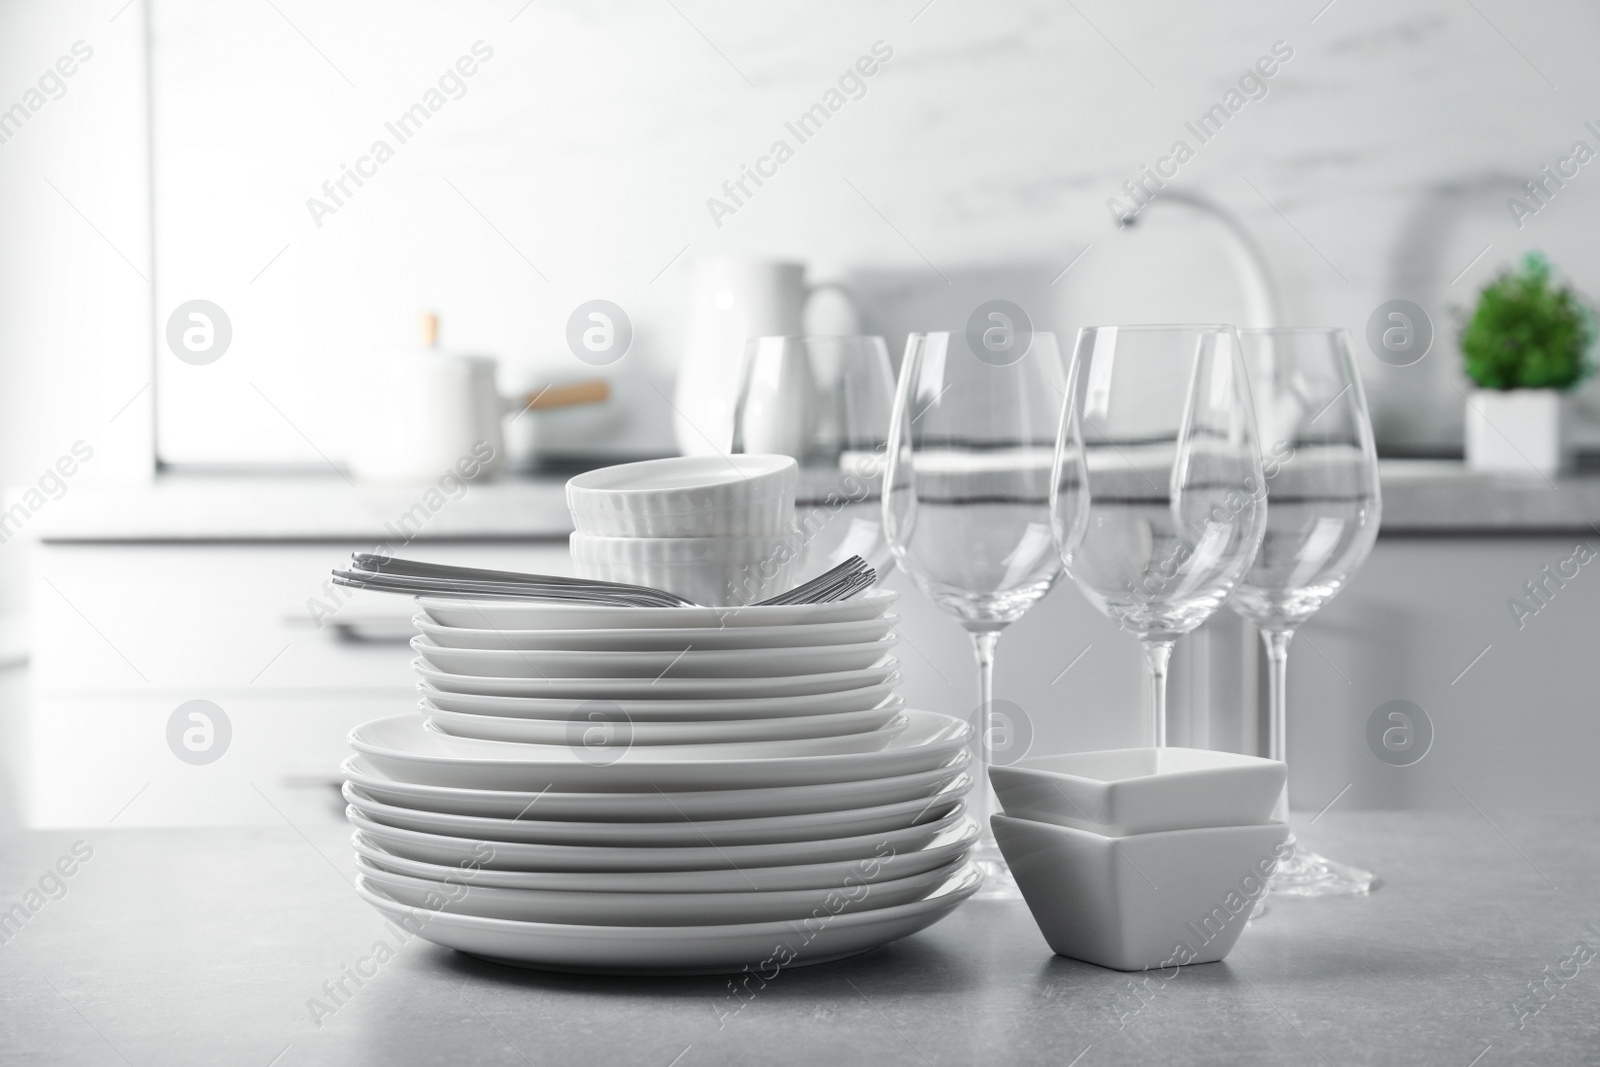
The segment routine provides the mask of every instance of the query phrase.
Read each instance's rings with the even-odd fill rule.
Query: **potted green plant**
[[[1563,427],[1567,419],[1567,394],[1594,371],[1595,318],[1584,300],[1569,287],[1555,282],[1548,259],[1536,252],[1525,255],[1517,270],[1504,273],[1484,288],[1459,338],[1466,373],[1477,387],[1467,400],[1465,437],[1467,464],[1477,470],[1555,472],[1566,466],[1571,454]]]

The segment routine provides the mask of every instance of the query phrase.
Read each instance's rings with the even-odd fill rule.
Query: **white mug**
[[[746,342],[753,337],[803,334],[803,315],[809,297],[823,289],[843,290],[835,284],[807,285],[803,263],[716,255],[697,260],[692,269],[688,323],[675,394],[675,435],[681,451],[687,455],[713,454],[726,449],[733,433],[733,420]]]

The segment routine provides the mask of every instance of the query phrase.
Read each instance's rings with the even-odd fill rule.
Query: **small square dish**
[[[1076,829],[996,815],[991,820],[999,846],[1046,941],[1055,953],[1112,969],[1131,971],[1212,962],[1223,959],[1235,944],[1275,870],[1289,835],[1285,824],[1201,828],[1114,838]]]
[[[1111,837],[1213,826],[1259,825],[1270,820],[1286,779],[1286,765],[1281,761],[1201,749],[1170,747],[1117,749],[1033,758],[990,768],[990,779],[1007,816],[1071,827]]]

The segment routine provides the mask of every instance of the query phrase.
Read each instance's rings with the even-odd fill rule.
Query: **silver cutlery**
[[[396,594],[468,598],[512,598],[550,600],[637,607],[674,607],[697,606],[676,594],[649,587],[576,578],[435,564],[356,552],[350,568],[333,570],[334,584]],[[847,599],[870,587],[876,580],[876,571],[859,556],[854,556],[830,570],[759,605],[794,605],[832,602]]]

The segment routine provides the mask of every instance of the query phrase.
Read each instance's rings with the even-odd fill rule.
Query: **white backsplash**
[[[1106,201],[1184,138],[1194,150],[1174,181],[1223,205],[1244,221],[1269,258],[1289,322],[1345,324],[1356,337],[1385,442],[1406,447],[1458,447],[1462,404],[1452,315],[1492,273],[1529,248],[1542,248],[1579,287],[1600,294],[1600,252],[1589,239],[1600,212],[1600,166],[1585,167],[1519,230],[1505,200],[1589,133],[1599,8],[1569,0],[1526,11],[1506,3],[1350,0],[1219,5],[1078,3],[663,3],[377,2],[220,6],[193,0],[152,0],[157,320],[194,297],[217,302],[233,320],[234,344],[224,360],[194,368],[158,351],[162,454],[185,462],[319,462],[342,457],[351,434],[352,357],[412,339],[418,311],[438,309],[449,345],[499,355],[506,388],[588,371],[564,347],[565,318],[578,303],[601,296],[625,307],[635,323],[634,350],[616,367],[617,405],[541,418],[540,431],[553,449],[630,452],[671,448],[668,395],[684,318],[685,263],[696,254],[724,251],[806,258],[816,277],[853,277],[877,296],[867,318],[888,332],[906,329],[905,309],[944,308],[949,324],[964,320],[974,277],[1053,322],[1055,296],[1095,269],[1096,250],[1117,239]],[[1382,366],[1361,344],[1370,312],[1401,295],[1431,310],[1439,334],[1429,358],[1407,369]],[[1202,144],[1189,128],[1281,41],[1266,88]],[[891,54],[803,144],[789,127],[879,43]],[[387,128],[482,40],[474,72],[405,144]],[[395,153],[319,221],[306,204],[383,139]],[[706,203],[757,163],[774,174],[717,221]],[[794,150],[780,163],[762,162],[781,138]]]

